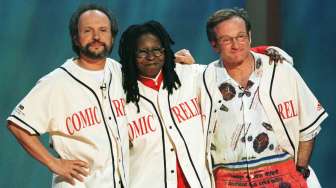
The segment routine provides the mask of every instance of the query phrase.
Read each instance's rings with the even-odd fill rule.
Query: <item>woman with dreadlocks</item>
[[[161,24],[155,21],[150,21],[143,24],[129,26],[121,37],[119,49],[120,61],[122,65],[123,87],[126,94],[126,110],[129,121],[130,157],[130,187],[163,187],[167,188],[186,187],[212,187],[212,176],[210,170],[210,156],[207,151],[207,127],[202,122],[202,115],[208,116],[211,104],[202,81],[202,68],[197,65],[183,65],[174,63],[174,54],[170,46],[175,43]],[[208,106],[199,104],[205,102]]]

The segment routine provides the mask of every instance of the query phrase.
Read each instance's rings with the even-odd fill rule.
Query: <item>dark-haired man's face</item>
[[[219,54],[221,58],[227,66],[237,66],[241,64],[249,56],[250,52],[250,33],[247,31],[245,23],[243,19],[239,17],[233,17],[218,24],[214,29],[216,36],[217,40],[212,42],[212,45],[215,51]]]
[[[78,26],[78,38],[77,42],[80,49],[80,56],[84,56],[91,59],[102,59],[107,57],[111,52],[113,42],[113,38],[111,32],[111,27],[109,19],[104,13],[97,10],[90,10],[85,12],[80,16]]]

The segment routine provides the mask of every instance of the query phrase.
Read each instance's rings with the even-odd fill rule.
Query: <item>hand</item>
[[[185,64],[194,64],[195,62],[194,58],[193,57],[190,53],[189,50],[183,49],[175,53],[175,61],[176,63]]]
[[[268,57],[269,56],[270,59],[269,64],[272,64],[272,62],[279,63],[279,61],[282,65],[284,58],[285,57],[281,56],[281,55],[278,51],[272,48],[268,48],[265,53]]]
[[[62,177],[69,183],[73,185],[75,185],[75,179],[82,182],[84,181],[83,176],[85,177],[89,174],[88,171],[88,165],[86,162],[79,160],[69,160],[59,159],[55,159],[50,163],[49,168],[50,170],[56,174]]]

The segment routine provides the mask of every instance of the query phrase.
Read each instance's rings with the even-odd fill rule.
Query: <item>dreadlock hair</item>
[[[163,78],[163,88],[168,90],[169,95],[173,93],[173,89],[176,89],[182,85],[174,69],[175,67],[175,57],[173,51],[171,47],[174,43],[170,36],[164,28],[159,22],[153,20],[137,25],[131,25],[123,32],[120,40],[118,53],[120,57],[120,62],[122,65],[122,76],[123,80],[122,82],[123,88],[126,94],[126,103],[132,102],[136,104],[138,112],[140,111],[138,103],[140,98],[139,89],[138,85],[137,80],[139,76],[139,71],[136,65],[136,54],[138,43],[138,39],[142,36],[146,34],[152,34],[158,38],[161,43],[161,45],[164,49],[164,64],[162,68]]]

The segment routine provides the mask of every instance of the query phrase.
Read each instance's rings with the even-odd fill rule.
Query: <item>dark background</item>
[[[314,0],[278,1],[259,0],[255,1],[233,0],[210,0],[206,1],[186,0],[135,0],[131,1],[123,0],[98,1],[112,10],[117,17],[120,29],[113,52],[111,56],[118,60],[117,51],[120,34],[130,24],[138,23],[153,19],[160,21],[170,33],[176,43],[174,49],[188,48],[199,64],[207,64],[217,58],[207,41],[205,29],[206,20],[209,15],[220,8],[245,7],[249,11],[253,26],[253,41],[254,45],[266,44],[279,46],[293,56],[295,66],[311,89],[329,113],[329,118],[323,123],[322,130],[318,137],[311,164],[319,178],[323,187],[331,188],[336,187],[335,178],[335,166],[336,153],[334,143],[335,121],[335,67],[335,52],[336,32],[334,7],[336,6],[336,2],[330,0],[318,1]],[[8,1],[0,0],[0,56],[1,60],[0,79],[0,123],[0,142],[1,146],[0,157],[0,188],[23,188],[50,187],[51,175],[47,168],[31,158],[20,146],[6,128],[6,119],[14,107],[28,92],[39,78],[62,64],[64,60],[73,56],[68,31],[68,21],[73,11],[81,4],[90,1],[70,0],[14,0]],[[42,140],[47,145],[49,136],[43,135]]]

